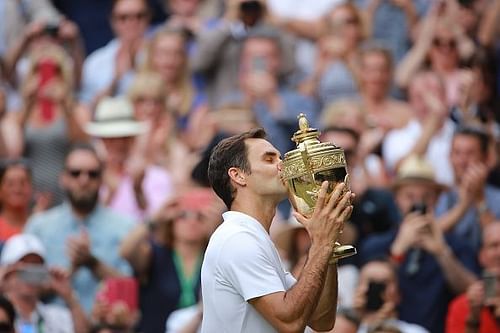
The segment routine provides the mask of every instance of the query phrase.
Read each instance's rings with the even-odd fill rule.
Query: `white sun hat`
[[[128,99],[121,97],[106,97],[99,102],[96,108],[95,116],[95,120],[88,123],[85,127],[85,132],[91,136],[103,138],[109,138],[130,137],[139,135],[144,133],[148,130],[148,126],[146,123],[135,120],[133,106]]]

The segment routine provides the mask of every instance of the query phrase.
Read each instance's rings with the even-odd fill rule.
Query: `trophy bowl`
[[[313,214],[317,199],[321,186],[324,181],[328,181],[327,199],[328,201],[337,183],[342,182],[346,184],[345,191],[348,191],[350,187],[345,157],[343,149],[329,142],[320,142],[319,137],[320,133],[317,129],[311,128],[304,114],[300,114],[298,118],[299,130],[293,135],[292,140],[296,143],[297,148],[288,152],[284,155],[282,172],[281,176],[287,187],[289,200],[296,211],[309,218]],[[342,245],[335,241],[332,261],[351,256],[356,254],[356,248],[351,245]]]

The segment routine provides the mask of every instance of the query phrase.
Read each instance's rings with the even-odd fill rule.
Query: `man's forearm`
[[[476,279],[475,275],[460,263],[449,247],[447,247],[437,255],[436,258],[442,270],[446,280],[451,289],[457,294],[465,292],[467,289]]]
[[[331,325],[335,323],[337,305],[338,291],[338,283],[337,264],[330,264],[328,267],[325,283],[320,295],[320,298],[317,306],[313,314],[309,325],[316,330],[328,330]]]
[[[328,269],[328,264],[333,250],[313,245],[309,252],[309,259],[306,264],[299,279],[295,285],[284,294],[284,306],[278,315],[285,322],[292,322],[299,330],[304,328],[310,321],[314,311],[317,308],[320,296],[324,288]]]

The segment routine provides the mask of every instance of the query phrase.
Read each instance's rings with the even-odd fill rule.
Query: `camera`
[[[52,37],[56,37],[58,36],[59,28],[59,24],[55,23],[51,23],[46,25],[43,31],[43,33]]]
[[[50,278],[50,274],[48,269],[45,265],[35,264],[26,264],[19,268],[17,272],[19,279],[29,284],[34,285],[42,285],[48,282]]]
[[[371,311],[376,311],[380,309],[384,303],[382,295],[386,288],[386,283],[374,281],[370,281],[366,295],[367,300],[365,306],[366,310]]]

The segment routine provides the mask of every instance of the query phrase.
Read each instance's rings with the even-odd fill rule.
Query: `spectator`
[[[387,167],[392,174],[396,173],[399,166],[406,157],[413,155],[424,157],[431,163],[436,173],[437,181],[442,184],[449,185],[453,184],[453,171],[448,158],[453,134],[455,129],[454,123],[448,118],[449,110],[446,105],[445,90],[441,79],[434,72],[424,72],[414,76],[409,89],[409,101],[414,112],[414,116],[405,127],[389,131],[382,142],[382,155]]]
[[[252,30],[264,27],[270,28],[272,25],[264,0],[251,1],[245,0],[225,0],[225,12],[219,23],[214,29],[201,33],[198,37],[198,46],[196,51],[193,55],[191,65],[195,73],[204,75],[207,86],[207,95],[209,106],[213,108],[219,105],[227,92],[238,86],[239,61],[241,57],[242,44],[246,37]],[[285,79],[295,69],[293,58],[293,45],[290,37],[283,33],[278,33],[276,37],[279,47],[282,51],[283,60],[278,69],[279,79]]]
[[[418,72],[422,70],[429,70],[437,74],[442,81],[445,88],[446,96],[446,106],[451,107],[457,104],[460,92],[459,89],[462,83],[464,71],[460,67],[461,60],[470,59],[475,49],[474,43],[464,32],[462,28],[458,26],[458,22],[450,17],[450,13],[453,2],[436,2],[423,20],[422,25],[416,41],[411,49],[402,60],[397,69],[395,77],[396,84],[401,88],[406,89],[410,83],[413,76]]]
[[[16,327],[19,332],[38,332],[85,333],[89,329],[85,314],[72,289],[69,275],[65,271],[58,268],[46,268],[46,252],[42,243],[34,235],[19,234],[9,239],[6,243],[0,259],[3,274],[1,281],[4,292],[16,309]],[[43,304],[40,299],[43,288],[48,288],[59,296],[65,301],[67,308],[57,305]]]
[[[135,118],[139,121],[148,123],[149,130],[137,138],[132,154],[137,157],[130,157],[133,158],[144,159],[150,163],[163,167],[172,175],[172,179],[176,187],[183,185],[188,181],[191,169],[188,165],[194,165],[198,159],[198,155],[189,151],[189,149],[178,136],[178,132],[176,126],[173,114],[167,107],[167,92],[164,81],[159,73],[150,71],[141,71],[136,76],[128,93],[128,96],[134,107],[134,112]],[[197,136],[203,137],[200,132]],[[182,165],[179,161],[183,161]]]
[[[137,137],[149,130],[146,123],[135,120],[133,106],[126,98],[104,98],[98,105],[96,112],[95,121],[88,124],[85,129],[88,134],[101,140],[104,149],[105,161],[102,194],[104,203],[117,212],[126,214],[137,220],[141,220],[155,212],[173,192],[171,176],[163,168],[153,165],[149,161],[132,156],[131,153]]]
[[[334,8],[327,16],[327,32],[317,41],[318,45],[318,51],[315,69],[307,83],[306,91],[318,97],[320,102],[323,107],[333,102],[343,98],[358,97],[358,88],[357,78],[359,74],[359,66],[358,55],[359,47],[365,36],[364,34],[362,16],[353,3],[347,2]]]
[[[31,171],[27,163],[21,160],[15,160],[13,161],[3,161],[0,171],[0,244],[4,242],[10,237],[16,234],[21,233],[29,217],[31,208],[30,206],[32,198]]]
[[[127,237],[124,241],[121,248],[121,255],[128,260],[142,283],[140,289],[140,306],[142,315],[140,325],[141,331],[145,333],[164,332],[166,320],[174,310],[191,306],[197,303],[200,292],[200,272],[203,255],[209,236],[218,224],[222,210],[211,190],[207,189],[201,189],[186,192],[164,206],[153,219],[146,224],[139,225]],[[152,230],[153,234],[149,234],[148,227]]]
[[[450,305],[446,322],[446,333],[496,333],[500,332],[500,326],[497,321],[500,316],[500,290],[498,287],[498,279],[500,272],[500,223],[494,222],[484,227],[482,231],[482,243],[478,258],[484,272],[490,274],[489,282],[485,279],[477,281],[468,288],[467,292],[457,297]]]
[[[401,218],[401,222],[387,232],[367,237],[360,247],[359,253],[363,261],[382,256],[389,255],[398,266],[398,280],[403,301],[399,308],[399,318],[405,321],[418,324],[433,332],[442,332],[444,328],[444,322],[449,301],[457,294],[464,292],[475,279],[474,274],[477,270],[475,254],[469,246],[459,239],[450,234],[443,235],[435,218],[431,215],[441,187],[435,180],[432,168],[429,163],[421,159],[413,157],[406,160],[401,166],[393,186],[393,192]]]
[[[75,145],[67,155],[60,183],[67,194],[67,202],[42,213],[36,214],[31,217],[25,229],[25,233],[34,234],[39,238],[45,247],[47,264],[61,266],[70,272],[73,286],[84,309],[89,312],[91,308],[99,282],[108,277],[131,273],[130,268],[126,262],[119,257],[118,248],[121,241],[134,224],[128,217],[117,214],[99,204],[99,190],[103,182],[103,165],[94,149],[87,145]]]
[[[111,24],[115,37],[105,46],[95,51],[86,58],[83,69],[82,88],[80,97],[80,101],[92,110],[102,96],[120,94],[124,94],[131,82],[138,62],[140,61],[140,55],[144,42],[144,36],[148,27],[150,14],[147,0],[118,0],[113,2],[112,11],[110,17]]]
[[[147,59],[145,65],[146,70],[159,73],[164,81],[167,93],[167,108],[174,116],[176,123],[176,129],[185,136],[184,141],[189,143],[196,138],[198,129],[192,126],[191,119],[199,112],[207,112],[206,108],[204,95],[197,89],[190,71],[188,65],[187,44],[188,38],[184,30],[178,29],[167,28],[157,32],[152,39],[149,45]]]
[[[491,140],[487,133],[477,128],[467,127],[458,130],[453,137],[451,148],[450,157],[455,177],[454,187],[440,196],[435,215],[441,216],[440,226],[443,231],[451,233],[458,237],[478,251],[480,247],[481,237],[481,229],[488,224],[500,217],[500,208],[497,203],[500,198],[500,190],[486,183],[491,159]]]
[[[36,166],[33,170],[33,183],[35,196],[42,195],[51,197],[51,206],[61,203],[64,195],[58,184],[58,177],[63,167],[64,158],[72,142],[82,141],[87,138],[73,109],[74,105],[73,92],[74,87],[71,66],[71,59],[62,47],[55,45],[47,45],[33,53],[29,66],[29,70],[23,82],[22,92],[23,96],[23,106],[20,112],[10,113],[7,122],[9,126],[4,128],[4,134],[7,139],[7,145],[10,156],[15,157],[23,156],[29,159],[32,164]]]
[[[240,63],[239,85],[240,91],[235,91],[227,96],[226,100],[236,100],[241,101],[250,107],[255,115],[258,123],[267,130],[270,142],[283,154],[296,147],[290,139],[290,134],[296,130],[298,114],[302,112],[306,115],[311,124],[315,124],[317,116],[316,111],[316,106],[313,100],[292,90],[281,81],[279,75],[279,69],[283,61],[283,49],[280,48],[277,30],[261,28],[255,30],[248,35],[243,44]]]
[[[366,111],[370,127],[375,127],[381,129],[385,133],[392,129],[406,126],[412,115],[412,111],[408,103],[399,101],[388,96],[392,85],[393,67],[393,59],[390,52],[387,48],[373,43],[362,48],[360,56],[360,87],[362,108]]]
[[[360,318],[360,326],[357,332],[362,333],[370,332],[376,326],[381,324],[393,326],[405,333],[423,333],[429,331],[418,325],[409,323],[399,319],[397,308],[399,304],[406,300],[400,296],[398,279],[396,269],[390,262],[381,259],[371,261],[363,265],[360,271],[359,281],[357,287],[354,302],[354,307],[357,311]]]

